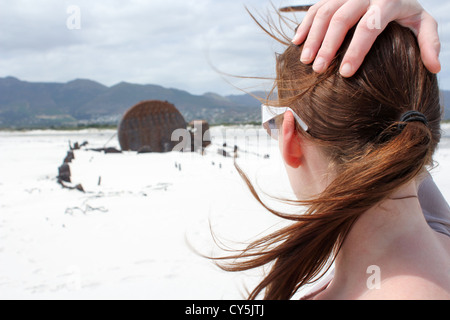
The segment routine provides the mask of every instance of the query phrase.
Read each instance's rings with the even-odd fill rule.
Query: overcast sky
[[[317,1],[286,0],[134,0],[0,0],[0,77],[13,76],[25,81],[54,82],[64,82],[79,78],[91,79],[110,86],[122,81],[144,84],[158,84],[166,87],[182,89],[195,94],[214,92],[221,94],[240,93],[222,77],[212,66],[224,72],[247,76],[273,76],[274,64],[273,52],[280,48],[272,40],[264,35],[250,18],[244,8],[246,6],[253,11],[263,13],[275,6],[315,3]],[[422,0],[422,5],[439,21],[442,46],[441,59],[443,69],[439,76],[441,87],[450,90],[450,2],[441,0]],[[241,80],[228,78],[232,83],[245,89],[261,89]],[[71,7],[79,8],[79,15]]]

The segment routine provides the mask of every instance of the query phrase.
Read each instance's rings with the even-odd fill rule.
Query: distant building
[[[172,133],[177,129],[186,129],[186,123],[183,117],[173,104],[166,101],[150,100],[143,101],[132,107],[125,113],[119,125],[118,132],[118,138],[122,150],[153,152],[170,152],[179,141],[171,141]]]

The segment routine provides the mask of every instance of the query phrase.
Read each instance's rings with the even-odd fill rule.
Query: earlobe
[[[295,119],[293,115],[289,110],[284,114],[284,118],[282,128],[283,139],[282,154],[286,164],[293,168],[297,168],[302,164],[301,160],[303,155],[301,143],[301,139],[298,134],[295,128]]]

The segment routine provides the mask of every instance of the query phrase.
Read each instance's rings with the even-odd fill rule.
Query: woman
[[[311,66],[300,62],[305,46],[289,45],[289,36],[279,40],[288,47],[277,59],[277,75],[275,84],[279,100],[265,102],[275,107],[263,107],[265,127],[274,138],[278,138],[280,149],[292,187],[298,199],[289,201],[292,205],[306,206],[306,213],[297,215],[285,214],[268,207],[262,202],[245,174],[238,168],[256,198],[272,213],[292,221],[291,225],[252,243],[245,251],[225,259],[237,259],[232,264],[220,266],[226,270],[239,271],[271,264],[271,269],[248,298],[253,299],[263,292],[266,299],[289,299],[303,286],[316,280],[333,264],[334,274],[332,281],[310,298],[323,299],[450,299],[450,237],[431,229],[425,220],[418,198],[419,186],[426,176],[426,168],[432,165],[432,157],[440,138],[441,111],[436,76],[424,67],[414,33],[396,23],[390,23],[378,37],[359,70],[351,78],[344,78],[339,73],[344,54],[349,47],[354,29],[345,37],[334,58],[318,75]],[[376,283],[368,283],[373,269],[379,274]]]
[[[343,77],[351,77],[360,66],[363,60],[376,38],[390,21],[395,21],[412,30],[417,37],[423,62],[430,72],[437,73],[442,69],[439,61],[440,45],[437,23],[429,13],[424,10],[416,0],[395,0],[386,2],[378,0],[367,1],[341,0],[322,0],[311,7],[303,21],[298,27],[292,43],[299,45],[305,41],[301,61],[305,63],[314,63],[313,68],[316,72],[320,72],[329,64],[349,29],[357,23],[355,33],[341,63],[340,72]],[[427,221],[434,230],[450,236],[450,208],[429,174],[419,188],[419,200]],[[373,16],[373,7],[378,8],[378,17],[380,28],[372,28],[368,22]],[[342,68],[346,63],[349,68]],[[316,57],[320,62],[314,61]],[[305,50],[310,53],[305,55]]]

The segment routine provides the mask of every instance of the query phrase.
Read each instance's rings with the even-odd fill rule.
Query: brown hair
[[[248,298],[253,300],[264,291],[264,299],[290,299],[300,287],[320,277],[332,263],[354,223],[367,210],[388,197],[397,189],[418,176],[427,165],[432,165],[432,156],[440,139],[441,111],[437,78],[425,68],[422,62],[416,38],[411,31],[395,23],[390,23],[378,38],[357,73],[352,78],[343,78],[339,73],[340,63],[354,31],[350,31],[328,70],[323,74],[314,73],[311,66],[300,62],[302,46],[292,45],[288,36],[275,36],[273,26],[262,29],[287,46],[283,54],[277,56],[277,74],[274,86],[278,93],[278,100],[265,102],[274,105],[292,107],[310,128],[306,134],[298,125],[297,131],[321,147],[336,171],[336,177],[322,193],[312,200],[289,200],[293,205],[306,206],[306,213],[294,215],[280,212],[268,207],[261,199],[245,173],[236,165],[237,170],[246,182],[255,198],[268,210],[278,216],[292,221],[291,225],[253,242],[245,249],[230,256],[215,258],[222,269],[229,271],[242,271],[271,264],[270,270]],[[418,122],[400,123],[401,115],[409,110],[417,110],[427,117],[428,125]]]

